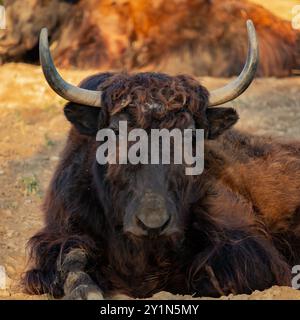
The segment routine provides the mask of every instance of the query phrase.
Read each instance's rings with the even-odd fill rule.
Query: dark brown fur
[[[75,293],[84,297],[82,282],[92,283],[92,290],[94,294],[121,292],[134,297],[147,297],[163,289],[174,293],[216,296],[232,293],[248,293],[275,285],[290,285],[291,266],[299,262],[300,154],[300,142],[287,143],[264,137],[256,137],[229,129],[238,119],[235,110],[228,108],[208,108],[208,92],[195,80],[186,76],[171,77],[163,74],[148,73],[132,75],[107,73],[91,77],[82,83],[83,88],[104,90],[102,110],[70,103],[65,108],[66,117],[73,123],[66,145],[48,191],[44,206],[45,218],[45,227],[30,240],[32,269],[25,274],[24,283],[28,292],[38,294],[48,292],[58,298],[68,293],[75,283],[79,288]],[[178,209],[181,232],[180,236],[140,237],[124,234],[122,226],[125,207],[130,199],[140,198],[147,179],[140,179],[143,171],[139,166],[125,165],[114,165],[102,166],[95,164],[96,143],[95,134],[98,129],[109,126],[122,113],[128,118],[130,128],[185,128],[192,122],[206,131],[205,170],[200,176],[185,176],[181,166],[170,165],[163,168],[155,180],[165,177],[166,188],[173,197]],[[159,103],[163,107],[155,112],[145,109],[146,103]],[[80,253],[76,261],[74,249],[84,252],[84,264]]]

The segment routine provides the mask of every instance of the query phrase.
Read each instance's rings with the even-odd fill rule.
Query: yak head
[[[161,156],[165,150],[163,144],[159,142],[157,150],[159,162],[133,163],[128,158],[130,152],[140,159],[151,159],[153,137],[150,133],[152,129],[165,129],[169,132],[174,129],[181,132],[187,129],[194,131],[203,130],[205,139],[214,139],[237,122],[238,118],[235,109],[214,107],[229,101],[240,95],[250,84],[254,77],[258,59],[257,41],[252,23],[248,20],[249,51],[245,67],[238,78],[224,87],[210,92],[190,76],[170,76],[160,73],[139,73],[135,74],[119,73],[104,73],[93,76],[83,81],[78,88],[64,81],[56,71],[49,50],[46,29],[42,30],[40,41],[40,57],[46,79],[52,88],[60,95],[70,101],[64,109],[67,118],[81,135],[91,136],[93,140],[93,176],[97,194],[112,227],[135,237],[168,237],[182,234],[189,218],[190,209],[201,195],[201,180],[198,175],[186,175],[186,162],[175,163],[174,159],[175,149],[183,146],[175,143],[175,140],[170,139],[170,164],[162,163]],[[100,164],[96,156],[97,150],[109,142],[105,139],[97,139],[98,132],[106,128],[114,137],[115,147],[109,157],[115,156],[116,161]],[[141,148],[134,149],[134,143],[120,137],[121,125],[126,124],[127,135],[137,129],[142,129],[148,138],[146,144],[148,148],[142,149],[145,154],[141,155]],[[192,135],[191,144],[193,153],[197,153],[198,142]]]

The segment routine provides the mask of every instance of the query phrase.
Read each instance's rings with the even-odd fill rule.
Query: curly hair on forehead
[[[209,94],[206,88],[202,86],[196,79],[186,75],[171,76],[161,73],[156,73],[147,72],[134,74],[120,73],[112,75],[101,84],[101,89],[104,93],[103,101],[104,107],[110,115],[117,114],[125,108],[135,115],[136,119],[144,117],[147,112],[155,111],[156,116],[160,119],[173,112],[177,112],[183,110],[189,111],[195,118],[205,119],[205,111],[208,105],[208,100]]]

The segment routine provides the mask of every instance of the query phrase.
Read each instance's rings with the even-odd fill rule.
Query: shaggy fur
[[[83,88],[103,90],[103,108],[99,109],[70,103],[65,106],[65,116],[73,124],[60,162],[52,179],[44,205],[45,227],[30,240],[32,268],[24,275],[24,284],[27,292],[34,294],[49,293],[56,297],[79,298],[98,298],[105,294],[120,292],[135,297],[148,297],[159,291],[164,290],[179,294],[191,294],[217,297],[228,293],[248,293],[275,285],[290,285],[291,266],[299,262],[300,142],[287,143],[264,137],[255,137],[229,129],[239,118],[232,108],[208,108],[208,91],[195,80],[187,76],[170,77],[164,74],[146,73],[129,75],[105,73],[90,77],[81,84]],[[205,128],[205,170],[200,176],[188,176],[184,174],[184,165],[164,165],[154,169],[147,165],[99,165],[95,158],[97,146],[95,135],[98,129],[109,127],[115,129],[114,124],[125,117],[130,128],[186,128],[192,124],[197,128]],[[179,233],[169,236],[139,237],[123,232],[125,209],[133,202],[139,202],[143,197],[151,180],[165,198],[172,199]],[[148,107],[156,103],[160,107],[155,110]]]
[[[56,65],[66,68],[76,67],[80,69],[123,70],[157,70],[173,74],[184,72],[199,76],[229,77],[239,74],[242,70],[247,52],[247,33],[245,24],[247,19],[253,20],[259,40],[260,62],[257,75],[264,77],[282,77],[292,75],[295,70],[300,70],[300,32],[292,28],[291,21],[285,21],[272,13],[266,8],[246,0],[100,0],[63,0],[22,0],[23,7],[27,10],[20,10],[20,0],[5,0],[7,26],[14,25],[0,35],[0,64],[13,61],[38,63],[38,36],[42,27],[47,26],[51,43],[55,44],[52,51]]]

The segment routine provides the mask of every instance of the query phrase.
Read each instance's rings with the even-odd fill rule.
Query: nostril
[[[149,231],[160,233],[161,232],[167,227],[171,219],[169,215],[158,221],[156,219],[155,223],[154,221],[146,221],[140,217],[136,217],[137,225],[144,230]]]

